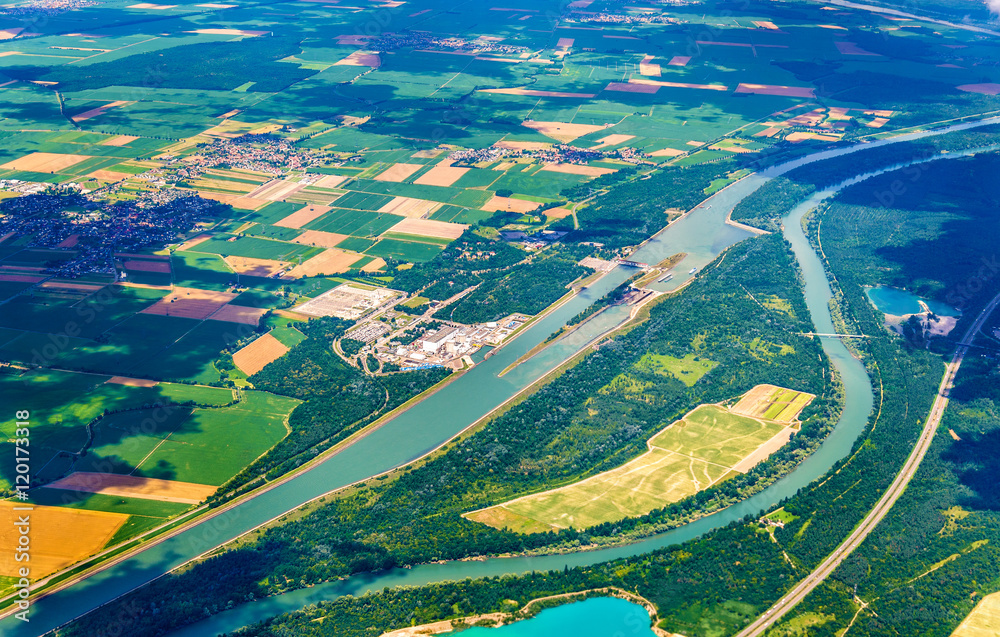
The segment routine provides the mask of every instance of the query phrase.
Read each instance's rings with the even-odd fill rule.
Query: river
[[[375,431],[282,484],[132,556],[64,590],[45,596],[33,604],[30,624],[9,616],[0,621],[0,632],[15,637],[43,634],[321,495],[407,463],[438,447],[573,355],[583,344],[621,321],[628,307],[614,308],[595,317],[569,337],[557,341],[499,378],[497,374],[631,275],[635,270],[619,266],[550,314],[530,326],[517,339],[434,394],[394,418]],[[561,555],[431,564],[350,578],[250,603],[177,631],[175,635],[213,635],[318,601],[400,585],[416,585],[439,581],[578,566],[644,553],[691,539],[748,515],[755,515],[794,493],[820,476],[848,452],[865,425],[873,403],[872,387],[863,367],[837,339],[824,339],[823,348],[844,379],[846,402],[842,417],[826,441],[790,474],[748,500],[674,530],[625,546]],[[751,234],[725,222],[734,206],[772,177],[812,162],[878,146],[1000,122],[999,117],[811,154],[747,177],[723,189],[656,235],[631,257],[635,260],[654,263],[681,251],[688,254],[679,270],[703,267],[730,246]],[[798,223],[790,219],[785,231],[803,271],[806,300],[818,333],[834,332],[827,305],[831,295],[821,264],[802,235]],[[683,284],[689,277],[682,275],[669,283],[671,289]]]

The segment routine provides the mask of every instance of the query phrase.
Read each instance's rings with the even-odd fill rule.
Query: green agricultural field
[[[286,433],[284,421],[290,411],[299,403],[295,400],[257,392],[248,392],[246,401],[231,407],[209,410],[195,410],[137,469],[136,475],[204,484],[221,485],[283,438]]]
[[[219,255],[181,251],[176,251],[171,254],[171,264],[175,285],[183,287],[191,287],[221,291],[228,289],[231,282],[235,282],[236,276]]]
[[[291,348],[306,339],[306,336],[296,328],[289,326],[283,326],[272,329],[270,334],[287,347]]]
[[[360,237],[376,237],[401,221],[403,217],[392,214],[335,207],[318,218],[305,225],[306,229],[323,231]],[[343,242],[337,246],[342,247]]]
[[[6,309],[0,317],[0,327],[93,338],[138,312],[165,295],[167,291],[141,288],[127,288],[120,286],[108,286],[82,298],[39,291],[15,297],[5,305]]]
[[[193,409],[185,407],[165,407],[113,414],[104,418],[94,429],[94,439],[86,455],[75,464],[74,471],[129,474],[178,427],[192,414]]]
[[[265,224],[272,224],[292,214],[304,206],[300,204],[285,202],[272,202],[251,213],[245,218],[250,221],[254,221]]]
[[[104,342],[90,342],[71,351],[60,357],[64,364],[75,369],[125,375],[136,366],[147,364],[157,355],[197,326],[200,322],[194,319],[146,314],[136,314],[106,333]]]
[[[572,527],[582,529],[599,524],[642,515],[692,495],[734,475],[739,471],[736,467],[784,429],[781,425],[738,415],[716,405],[702,405],[666,428],[648,441],[648,452],[619,467],[564,487],[520,498],[503,504],[467,514],[467,518],[492,526],[524,533]]]
[[[78,452],[86,446],[88,438],[85,426],[107,410],[133,409],[153,403],[182,403],[191,401],[197,404],[221,406],[233,401],[232,391],[228,389],[180,384],[161,383],[151,387],[140,387],[108,382],[111,376],[38,369],[19,374],[0,374],[0,401],[4,404],[16,404],[32,413],[32,458],[37,465],[39,477],[58,477],[70,467],[65,458],[55,460],[61,452]],[[0,487],[11,483],[13,466],[0,467]],[[5,439],[14,439],[14,423],[9,421],[0,426],[0,434]]]
[[[208,383],[218,381],[220,376],[213,364],[220,352],[238,341],[253,334],[255,327],[245,324],[210,320],[206,320],[161,352],[153,359],[145,360],[129,371],[145,377],[192,381],[199,383]]]
[[[270,291],[258,289],[250,289],[240,293],[234,300],[230,301],[230,305],[260,308],[270,308],[275,307],[283,302],[283,297]]]
[[[379,240],[375,245],[367,249],[365,253],[385,258],[389,258],[407,262],[422,262],[429,261],[440,252],[444,246],[434,244],[386,238]]]
[[[322,249],[279,241],[249,237],[234,236],[223,234],[215,236],[195,246],[192,251],[227,256],[237,256],[286,261],[296,260],[300,257],[304,261],[320,253]]]
[[[682,358],[676,358],[671,356],[655,354],[650,352],[644,355],[636,364],[636,369],[640,371],[675,377],[689,387],[691,387],[706,374],[716,367],[718,363],[689,353]]]
[[[79,471],[129,474],[155,478],[214,485],[222,484],[283,438],[286,432],[284,421],[288,414],[300,401],[253,391],[246,393],[243,401],[232,406],[217,408],[195,408],[171,407],[116,414],[103,419],[95,429],[95,439],[90,451],[73,469]]]

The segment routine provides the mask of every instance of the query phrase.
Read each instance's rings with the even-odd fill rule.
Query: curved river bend
[[[617,308],[603,312],[572,335],[556,342],[499,378],[497,374],[632,274],[632,270],[618,267],[521,334],[517,339],[448,385],[345,449],[280,485],[130,557],[66,589],[41,598],[32,607],[30,624],[9,616],[0,621],[0,633],[14,637],[40,635],[102,605],[220,545],[323,494],[408,463],[439,446],[574,354],[586,342],[620,322],[629,309]],[[792,472],[757,495],[710,516],[631,545],[571,554],[431,564],[350,578],[249,603],[180,630],[175,635],[214,635],[322,600],[395,586],[579,566],[640,554],[692,539],[748,515],[755,515],[794,493],[820,476],[847,454],[867,422],[873,403],[873,391],[864,368],[837,339],[824,339],[823,347],[843,378],[846,402],[842,417],[826,441]],[[806,164],[870,148],[1000,122],[998,117],[813,154],[754,174],[723,189],[658,234],[633,255],[633,259],[654,264],[680,251],[688,254],[680,268],[701,268],[750,233],[725,223],[734,206],[773,177]],[[834,333],[827,303],[832,296],[821,263],[804,238],[798,220],[789,218],[785,234],[791,243],[803,273],[806,301],[818,333]],[[669,290],[686,282],[682,279],[669,282]]]

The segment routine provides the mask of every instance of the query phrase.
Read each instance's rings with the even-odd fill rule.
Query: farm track
[[[868,514],[842,544],[811,573],[754,622],[735,636],[738,637],[758,637],[790,611],[833,573],[843,560],[861,545],[891,509],[904,491],[920,465],[935,436],[936,431],[947,406],[954,380],[968,350],[985,322],[1000,304],[1000,293],[983,310],[958,344],[951,360],[946,367],[938,392],[925,425],[913,450],[895,480]]]

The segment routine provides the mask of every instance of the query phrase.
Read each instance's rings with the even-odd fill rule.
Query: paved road
[[[946,367],[937,395],[925,425],[917,442],[906,463],[892,484],[875,506],[844,542],[811,573],[760,617],[735,637],[756,637],[762,634],[801,601],[830,575],[848,555],[862,543],[889,511],[903,492],[922,461],[933,439],[948,402],[950,391],[968,348],[987,319],[1000,304],[1000,293],[983,310],[958,345],[952,358]]]

